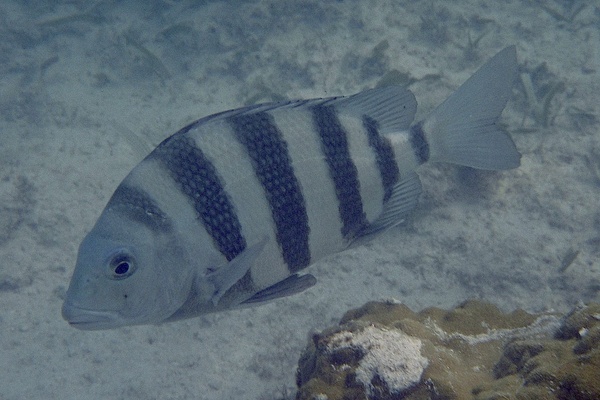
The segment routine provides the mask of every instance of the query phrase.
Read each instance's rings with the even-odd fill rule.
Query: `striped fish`
[[[369,90],[352,96],[258,105],[225,112],[200,119],[166,139],[135,168],[118,187],[94,227],[80,245],[76,267],[62,309],[64,319],[79,329],[107,329],[128,325],[160,323],[263,302],[301,292],[315,284],[315,277],[299,272],[323,257],[343,250],[401,222],[416,205],[422,187],[414,170],[427,161],[442,161],[483,169],[499,170],[516,168],[521,158],[511,138],[495,125],[511,93],[517,69],[515,46],[499,52],[424,120],[412,125],[417,105],[413,94],[400,86]]]

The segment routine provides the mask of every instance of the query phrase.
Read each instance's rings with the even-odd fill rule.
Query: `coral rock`
[[[300,360],[297,374],[298,400],[409,399],[600,399],[600,305],[594,304],[576,309],[563,318],[553,314],[532,315],[520,310],[505,315],[493,305],[474,301],[469,301],[450,311],[432,308],[415,313],[403,305],[392,302],[371,302],[360,308],[346,313],[338,326],[314,335]]]

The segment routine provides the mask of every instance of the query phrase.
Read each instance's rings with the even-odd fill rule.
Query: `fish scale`
[[[282,252],[283,258],[291,272],[295,272],[307,266],[310,261],[310,251],[308,245],[308,219],[304,205],[304,200],[289,158],[286,144],[269,114],[262,112],[252,114],[231,117],[229,121],[233,127],[236,137],[246,148],[255,168],[255,172],[263,186],[266,197],[270,205],[275,225],[275,235]],[[289,186],[289,190],[285,190],[285,185]]]
[[[394,161],[394,152],[391,143],[380,136],[379,129],[379,125],[376,120],[367,116],[363,116],[363,124],[367,132],[370,146],[375,150],[377,163],[380,172],[385,193],[383,200],[385,202],[389,200],[394,184],[399,181],[400,176],[399,167]]]
[[[159,146],[153,156],[157,157],[169,170],[174,178],[180,185],[183,191],[193,200],[195,209],[221,252],[230,261],[245,249],[246,244],[241,232],[240,226],[232,206],[219,180],[217,173],[211,163],[207,161],[201,150],[184,134]]]
[[[362,200],[359,191],[359,182],[356,168],[349,153],[347,139],[347,134],[338,119],[335,108],[331,106],[318,106],[313,109],[313,115],[316,128],[322,141],[322,145],[336,193],[343,225],[342,234],[344,238],[350,238],[366,226],[367,222],[363,210]]]

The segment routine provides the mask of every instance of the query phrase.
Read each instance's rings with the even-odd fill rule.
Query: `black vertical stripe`
[[[411,146],[416,157],[420,165],[427,162],[429,158],[429,145],[425,137],[423,129],[423,122],[420,122],[410,127],[410,140]]]
[[[384,202],[388,200],[391,195],[393,187],[399,180],[400,176],[399,168],[396,162],[393,149],[391,144],[387,138],[383,137],[379,134],[379,127],[377,121],[370,117],[365,115],[363,118],[363,126],[365,127],[370,147],[374,150],[376,157],[377,164],[384,187]]]
[[[229,120],[238,139],[245,147],[251,159],[256,175],[261,183],[270,207],[276,230],[276,237],[281,249],[283,258],[292,274],[309,265],[310,261],[308,216],[306,211],[304,199],[298,182],[293,170],[286,143],[270,115],[264,111],[255,113],[232,116]]]
[[[315,128],[320,136],[322,149],[326,159],[331,177],[333,181],[339,205],[339,211],[342,224],[342,236],[349,240],[355,238],[368,224],[363,208],[357,170],[350,156],[347,135],[337,116],[334,106],[319,105],[312,108]]]
[[[139,188],[129,186],[128,184],[122,183],[116,190],[111,198],[107,207],[112,208],[117,208],[124,207],[128,216],[135,221],[145,225],[155,232],[167,232],[171,230],[172,226],[170,218],[165,214],[147,192]]]
[[[158,158],[166,167],[183,192],[191,201],[197,214],[219,251],[230,261],[243,251],[246,246],[246,242],[241,232],[241,227],[234,208],[224,190],[215,168],[193,141],[183,133],[174,135],[160,144],[152,154],[152,156]]]

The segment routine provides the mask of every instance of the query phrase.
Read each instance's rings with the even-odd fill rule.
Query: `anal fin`
[[[422,187],[418,175],[414,172],[410,172],[393,187],[390,198],[385,202],[382,213],[364,230],[360,234],[352,244],[353,246],[370,240],[379,233],[403,222],[408,215],[417,205],[419,197],[422,191]]]

